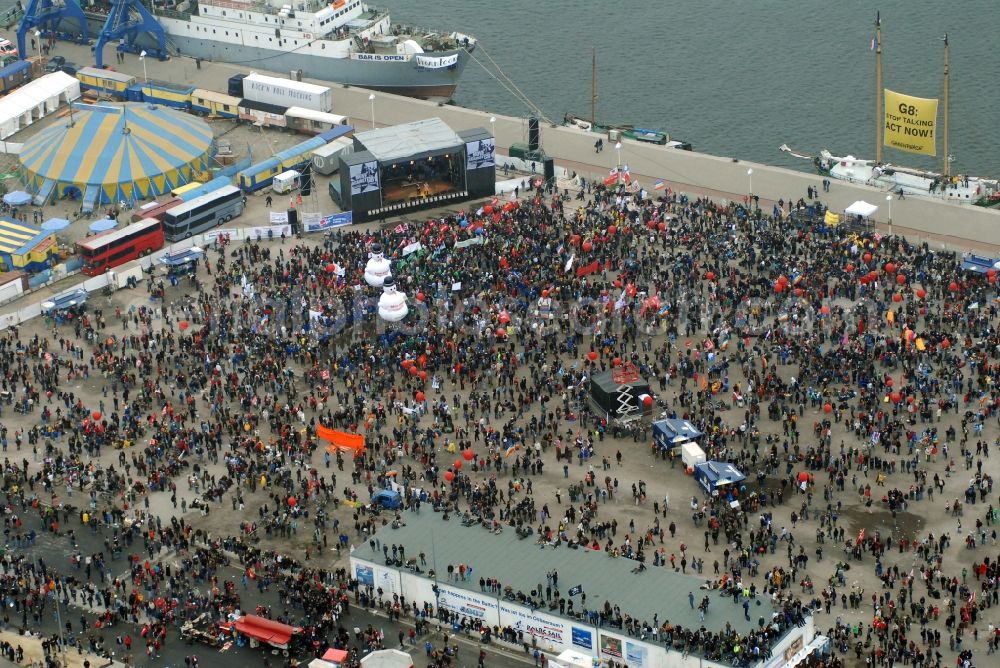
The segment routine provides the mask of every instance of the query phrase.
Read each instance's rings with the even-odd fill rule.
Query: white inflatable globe
[[[383,281],[383,294],[379,297],[378,310],[379,317],[388,322],[398,322],[405,318],[408,313],[408,306],[406,302],[406,295],[397,291],[393,278],[389,276]]]
[[[365,270],[364,275],[365,282],[372,287],[381,287],[386,279],[391,276],[391,272],[390,261],[384,257],[380,244],[373,244]]]

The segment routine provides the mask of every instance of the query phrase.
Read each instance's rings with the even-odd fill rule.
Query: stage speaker
[[[554,168],[554,158],[546,156],[542,161],[545,181],[549,181],[553,179],[555,175]]]
[[[311,191],[313,186],[313,177],[311,168],[308,166],[300,173],[300,194],[305,197],[311,195]]]
[[[287,209],[287,213],[288,221],[291,227],[292,234],[296,234],[300,233],[298,217],[298,213],[297,209],[291,208]]]
[[[539,150],[540,142],[540,132],[539,119],[533,116],[528,118],[528,143],[530,152]]]

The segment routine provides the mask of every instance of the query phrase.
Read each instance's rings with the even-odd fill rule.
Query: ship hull
[[[453,96],[470,55],[463,49],[436,55],[458,54],[458,62],[452,67],[436,69],[418,68],[414,61],[402,62],[376,62],[280,51],[245,45],[224,43],[184,36],[170,35],[168,41],[173,50],[185,56],[241,65],[249,70],[262,69],[286,74],[293,70],[301,70],[304,77],[387,92],[417,98],[449,100]]]

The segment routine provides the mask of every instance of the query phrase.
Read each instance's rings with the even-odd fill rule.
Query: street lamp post
[[[620,171],[622,165],[621,156],[621,151],[622,145],[620,141],[615,143],[615,147],[617,159],[617,166]]]
[[[893,199],[892,195],[887,195],[886,198],[887,203],[888,221],[888,235],[892,237],[892,224],[891,207],[891,203]]]
[[[747,169],[748,181],[748,189],[749,187],[748,193],[751,199],[753,198],[752,178],[753,172],[752,168]]]
[[[144,81],[148,83],[148,77],[145,60],[147,53],[145,50],[142,50],[139,56],[139,58],[142,63],[144,76]]]
[[[41,40],[42,34],[40,30],[34,30],[35,43],[36,51],[40,59],[41,56]]]
[[[496,119],[497,120],[495,116],[491,116],[489,120],[491,127],[491,133],[495,140],[496,137],[495,128]]]
[[[375,123],[375,100],[376,98],[374,94],[370,94],[368,99],[369,99],[371,110],[371,124],[373,130],[376,126]]]

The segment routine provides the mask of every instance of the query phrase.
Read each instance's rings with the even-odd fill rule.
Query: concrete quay
[[[620,158],[644,187],[651,189],[655,180],[662,179],[677,192],[740,201],[752,188],[768,211],[778,199],[795,200],[805,197],[808,186],[819,187],[822,179],[818,175],[729,157],[677,150],[623,139]],[[527,141],[527,119],[420,100],[312,79],[314,83],[333,86],[334,113],[348,116],[359,130],[370,129],[373,118],[377,126],[394,125],[437,116],[457,130],[478,127],[492,128],[497,138],[498,151],[503,154],[510,145]],[[956,205],[915,196],[901,200],[895,195],[891,204],[892,232],[906,235],[911,240],[990,253],[1000,251],[1000,211],[971,206]],[[592,178],[603,178],[618,161],[618,152],[605,140],[605,151],[596,155],[593,145],[599,135],[576,129],[542,123],[541,142],[545,152],[566,168]],[[151,79],[181,82],[225,92],[229,76],[254,70],[249,66],[202,61],[200,69],[192,58],[177,56],[168,61],[145,60],[145,73]],[[875,217],[879,232],[888,232],[889,211],[884,190],[834,180],[829,193],[823,193],[823,201],[835,211],[841,211],[859,198],[880,207]],[[52,52],[80,65],[91,64],[94,59],[89,47],[60,42]],[[118,69],[143,78],[143,64],[136,55],[128,55]],[[105,56],[114,61],[113,47],[107,46]],[[698,147],[698,137],[684,137]],[[0,31],[11,39],[13,31]]]

